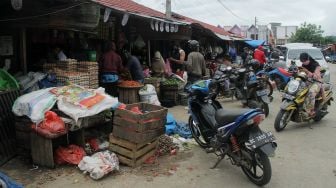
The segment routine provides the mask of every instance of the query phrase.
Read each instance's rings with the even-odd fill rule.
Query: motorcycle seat
[[[220,109],[216,111],[215,115],[215,119],[219,125],[225,125],[233,122],[237,119],[236,118],[242,115],[251,110],[252,109],[232,109],[228,110],[224,109]]]

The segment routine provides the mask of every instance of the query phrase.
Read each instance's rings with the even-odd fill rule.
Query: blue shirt
[[[131,74],[133,80],[143,80],[144,78],[143,70],[141,65],[139,61],[135,56],[131,56],[128,60],[127,65],[127,67]]]

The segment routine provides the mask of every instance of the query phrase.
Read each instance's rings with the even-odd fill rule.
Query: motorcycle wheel
[[[316,122],[317,122],[321,121],[324,116],[325,115],[320,114],[323,113],[321,111],[327,111],[328,106],[326,105],[322,107],[324,108],[320,109],[322,110],[316,114],[316,116],[312,119]]]
[[[258,108],[262,109],[266,117],[269,115],[269,107],[267,103],[255,101],[256,100],[249,100],[248,103],[248,107],[250,108],[254,108],[254,109]]]
[[[190,116],[189,118],[188,125],[191,131],[193,137],[198,144],[203,148],[208,148],[210,144],[208,139],[205,138],[202,134],[198,127],[193,120],[194,119]]]
[[[263,103],[262,108],[264,112],[266,117],[269,115],[269,105],[267,103]]]
[[[289,111],[281,110],[280,110],[277,115],[274,123],[274,127],[277,132],[279,132],[283,130],[287,125],[289,121],[287,119],[291,117],[288,117],[290,112]]]
[[[253,157],[252,161],[249,161],[250,165],[250,167],[248,168],[244,166],[241,167],[244,174],[248,177],[250,181],[259,186],[267,185],[266,184],[270,181],[272,173],[270,161],[267,155],[261,151],[259,150],[257,150],[252,153]]]
[[[262,78],[264,83],[263,83],[266,90],[268,90],[268,96],[271,97],[273,93],[273,88],[271,82],[266,78]]]

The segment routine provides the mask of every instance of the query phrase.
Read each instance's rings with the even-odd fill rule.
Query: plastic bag
[[[65,126],[64,122],[56,113],[51,111],[47,111],[45,114],[45,119],[39,124],[40,128],[45,129],[51,132],[52,133],[61,133],[65,131]]]
[[[165,73],[168,77],[169,76],[172,74],[171,64],[170,66],[170,61],[167,59],[165,63]]]
[[[62,97],[58,100],[57,105],[59,109],[60,110],[77,122],[79,118],[84,117],[95,115],[105,110],[111,109],[111,108],[117,106],[115,105],[119,104],[118,99],[119,98],[114,98],[110,96],[105,94],[103,88],[98,88],[95,92],[100,94],[104,96],[104,98],[102,101],[95,105],[90,108],[83,108],[77,105],[72,104]]]
[[[98,152],[91,156],[92,157],[87,156],[82,159],[78,165],[79,169],[82,171],[90,173],[90,177],[96,180],[101,178],[112,171],[119,170],[119,162],[118,158],[116,154],[107,150],[107,151],[102,152]]]
[[[37,123],[43,121],[45,112],[49,110],[53,107],[57,100],[56,96],[49,92],[50,88],[46,89],[36,91],[23,95],[16,99],[12,108],[13,113],[18,116],[22,116],[26,115],[30,118],[32,122]]]
[[[159,106],[161,105],[158,98],[156,91],[154,86],[150,84],[146,84],[140,91],[139,89],[140,100],[141,102],[145,102],[151,104],[157,105]]]
[[[0,188],[24,188],[23,186],[17,183],[13,180],[4,174],[0,172]]]
[[[168,113],[166,118],[167,122],[166,120],[165,130],[165,134],[170,135],[174,134],[175,132],[176,126],[176,122],[172,114],[170,113]]]
[[[86,155],[84,149],[76,145],[69,145],[67,148],[63,147],[58,147],[60,148],[56,149],[55,155],[55,159],[57,164],[64,164],[68,163],[71,164],[78,165],[85,155]]]

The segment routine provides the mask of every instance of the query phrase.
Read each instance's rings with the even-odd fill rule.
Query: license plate
[[[257,148],[265,144],[275,141],[275,137],[274,136],[271,132],[266,132],[268,133],[264,133],[257,136],[249,140],[249,143],[250,147],[255,148]]]
[[[283,96],[283,98],[287,99],[292,100],[296,97],[291,95],[290,95],[286,93],[284,93]]]
[[[258,90],[260,91],[256,91],[257,95],[257,96],[261,96],[268,95],[269,91],[268,93],[268,90]]]

